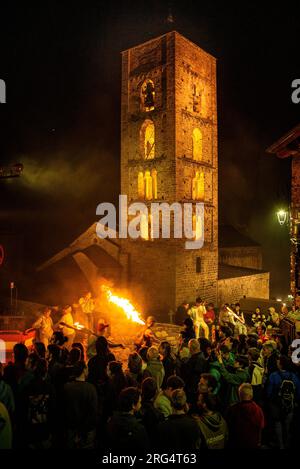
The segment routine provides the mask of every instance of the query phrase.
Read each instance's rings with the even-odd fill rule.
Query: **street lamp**
[[[281,209],[280,210],[276,212],[277,218],[280,225],[283,225],[287,223],[288,219],[288,211]]]

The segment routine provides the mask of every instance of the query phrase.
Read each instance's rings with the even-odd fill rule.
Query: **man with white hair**
[[[261,433],[264,426],[264,415],[262,409],[253,400],[253,392],[252,385],[248,383],[244,383],[240,385],[238,392],[239,396],[239,402],[228,408],[227,421],[229,429],[229,447],[234,448],[243,448],[252,449],[259,448],[261,443]]]

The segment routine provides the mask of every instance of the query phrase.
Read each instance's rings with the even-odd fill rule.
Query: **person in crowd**
[[[162,385],[165,374],[164,368],[161,360],[160,359],[159,350],[155,347],[153,346],[148,349],[147,354],[147,365],[145,370],[143,374],[143,378],[150,377],[148,376],[153,377],[156,381],[158,389],[160,389]]]
[[[172,410],[171,397],[173,391],[177,389],[183,389],[185,384],[183,380],[178,376],[173,375],[168,378],[165,389],[160,391],[157,396],[154,403],[154,407],[163,414],[165,418],[172,414]]]
[[[184,329],[180,331],[180,348],[187,346],[190,340],[196,338],[196,334],[195,333],[193,319],[192,321],[191,317],[187,317],[184,321],[183,323]]]
[[[246,334],[240,334],[238,337],[237,354],[242,355],[247,355],[248,351],[247,336]]]
[[[118,361],[110,361],[107,366],[107,374],[109,379],[107,389],[107,395],[105,403],[106,411],[107,415],[112,415],[115,408],[116,408],[119,394],[127,385],[126,378],[123,372],[122,367],[122,363]]]
[[[107,366],[110,361],[116,361],[115,355],[110,352],[107,341],[106,337],[99,337],[96,342],[96,355],[88,361],[88,376],[87,380],[91,383],[95,384],[101,384],[107,382],[108,378],[107,373]]]
[[[136,350],[138,353],[140,349],[144,347],[150,347],[153,345],[159,345],[160,342],[155,333],[153,330],[155,323],[156,322],[154,317],[153,316],[149,316],[146,320],[145,326],[143,327],[141,331],[138,335],[135,340],[135,344]]]
[[[190,353],[189,350],[188,345],[179,349],[176,359],[176,366],[175,373],[176,375],[181,377],[184,373],[184,369],[190,357]]]
[[[231,369],[234,365],[235,359],[235,354],[231,352],[229,347],[225,344],[220,347],[220,352],[222,359],[222,361],[224,365],[226,368],[231,367]]]
[[[229,447],[236,449],[258,449],[261,445],[261,435],[265,424],[263,411],[260,406],[255,403],[253,399],[253,392],[252,385],[248,383],[244,383],[239,386],[238,393],[240,401],[229,407],[226,417],[229,429]]]
[[[234,307],[234,311],[237,316],[237,318],[235,322],[235,331],[236,335],[240,335],[242,334],[246,335],[247,333],[247,328],[244,316],[242,309],[241,311],[240,303],[235,303]]]
[[[28,387],[27,393],[28,395],[28,415],[26,436],[30,449],[47,449],[51,447],[51,440],[54,423],[52,419],[53,415],[55,391],[53,385],[49,379],[48,374],[48,364],[46,360],[42,358],[38,358],[34,365],[33,372],[33,378]]]
[[[280,324],[280,316],[276,311],[274,307],[271,307],[267,310],[269,311],[269,315],[267,319],[267,325],[269,325],[273,327],[278,328]]]
[[[144,373],[145,369],[146,369],[148,360],[147,355],[149,347],[141,347],[139,351],[139,356],[141,357],[142,361],[142,373]]]
[[[300,382],[299,378],[295,373],[291,371],[291,364],[290,359],[284,356],[277,357],[277,371],[272,372],[269,377],[266,388],[266,394],[269,401],[269,406],[272,422],[274,427],[274,431],[279,449],[284,449],[290,447],[291,436],[290,431],[296,405],[300,400]]]
[[[166,420],[158,425],[158,445],[161,450],[168,451],[173,451],[175,447],[177,451],[191,451],[199,449],[201,445],[201,440],[199,427],[193,417],[188,414],[188,408],[186,395],[183,389],[175,389],[171,395],[171,400],[173,412]]]
[[[221,307],[219,315],[219,326],[228,328],[230,331],[230,335],[233,335],[235,324],[235,320],[234,322],[233,316],[230,312],[228,308],[228,306],[230,305],[226,304]]]
[[[263,345],[262,351],[262,355],[264,360],[264,382],[266,382],[270,376],[274,371],[278,371],[277,358],[278,360],[278,352],[273,343],[268,343],[268,342]]]
[[[143,380],[141,388],[141,406],[140,413],[141,421],[144,426],[146,430],[152,447],[156,447],[158,442],[157,439],[157,430],[158,424],[164,420],[165,418],[164,414],[157,408],[153,405],[158,394],[157,384],[154,378],[148,377]]]
[[[210,373],[202,373],[198,384],[198,394],[205,393],[216,394],[217,388],[217,382],[214,376]]]
[[[185,300],[184,300],[180,306],[177,309],[175,317],[175,324],[179,325],[181,326],[184,321],[188,316],[188,311],[190,307],[189,303]]]
[[[176,363],[175,357],[173,354],[171,346],[169,342],[165,341],[162,341],[159,347],[159,352],[162,358],[162,362],[164,369],[164,378],[162,384],[162,389],[164,389],[166,385],[167,379],[175,373]]]
[[[200,393],[201,399],[198,400],[197,409],[193,416],[200,430],[200,436],[202,444],[200,448],[207,449],[224,449],[228,439],[228,431],[226,422],[222,416],[217,410],[218,406],[216,396],[208,392]]]
[[[64,389],[64,421],[66,432],[66,447],[72,449],[94,449],[96,433],[97,395],[96,389],[94,385],[86,381],[87,375],[87,368],[84,362],[78,362],[75,366],[74,374],[75,380],[65,384]]]
[[[185,389],[187,396],[188,401],[191,405],[195,405],[197,401],[197,393],[198,385],[200,378],[201,374],[208,371],[208,364],[203,354],[200,350],[200,345],[198,339],[192,339],[189,343],[190,358],[185,365],[182,370],[182,376],[185,382]]]
[[[141,410],[141,393],[137,388],[129,387],[121,391],[118,402],[118,409],[108,421],[106,434],[107,440],[106,447],[113,451],[115,450],[123,452],[126,454],[136,454],[140,451],[145,453],[150,447],[150,442],[145,428],[138,420],[135,415]]]
[[[44,359],[46,358],[46,354],[47,348],[43,342],[38,342],[34,341],[33,346],[33,351],[39,358]]]
[[[249,367],[248,369],[250,378],[250,382],[252,386],[253,399],[257,404],[261,404],[263,400],[263,386],[264,370],[263,361],[260,352],[257,348],[249,348],[248,351]]]
[[[141,356],[136,352],[134,352],[129,354],[128,359],[128,367],[126,371],[125,370],[125,375],[127,386],[128,387],[138,387],[141,385],[142,381],[143,374],[142,369],[142,364],[143,364]]]
[[[200,350],[203,354],[204,358],[207,360],[209,359],[212,351],[212,343],[207,339],[203,337],[198,339],[200,346]]]
[[[82,310],[82,312],[85,318],[85,322],[88,329],[93,332],[94,330],[94,318],[95,302],[90,291],[87,291],[79,300],[79,304]]]
[[[199,297],[197,297],[196,300],[195,305],[190,309],[188,313],[193,321],[196,337],[197,338],[199,338],[202,330],[204,334],[205,338],[209,339],[209,328],[204,319],[204,316],[206,312],[205,302]]]
[[[53,334],[53,322],[51,316],[51,308],[47,307],[43,310],[43,311],[39,318],[33,323],[32,328],[36,330],[35,340],[36,342],[40,342],[44,344],[45,348],[47,348],[50,340]]]
[[[229,406],[237,402],[238,402],[238,389],[241,384],[249,382],[250,378],[248,370],[248,358],[243,356],[236,356],[233,366],[234,368],[234,372],[229,372],[224,365],[221,353],[219,353],[217,357],[220,364],[220,372],[223,378],[227,384],[227,395],[226,402],[227,406]]]
[[[12,427],[10,417],[7,409],[4,404],[0,401],[0,450],[8,449],[12,449],[12,444],[13,438]]]
[[[13,347],[14,362],[7,365],[4,370],[3,377],[4,381],[9,384],[14,394],[15,406],[15,416],[14,420],[16,424],[15,429],[15,446],[19,448],[23,448],[27,445],[23,435],[26,434],[28,407],[28,388],[33,378],[33,372],[27,368],[27,361],[29,354],[27,347],[23,343],[18,343]]]
[[[2,402],[6,408],[10,416],[10,420],[13,417],[15,409],[15,401],[13,393],[10,385],[6,383],[3,377],[4,369],[2,363],[0,363],[0,402]]]
[[[209,336],[213,341],[213,335],[215,319],[216,318],[214,308],[214,304],[212,303],[208,303],[207,307],[206,305],[206,310],[204,314],[204,320],[208,326],[209,330]]]
[[[77,361],[85,361],[85,349],[82,343],[80,342],[73,342],[72,345],[71,349],[75,348],[80,350],[80,359]]]
[[[76,332],[73,327],[74,327],[74,325],[72,313],[72,307],[68,305],[67,305],[63,308],[62,315],[62,316],[58,324],[58,328],[67,339],[66,346],[67,350],[71,350],[72,346],[72,342],[73,343],[75,338]]]
[[[256,306],[255,313],[252,314],[251,321],[253,327],[256,328],[261,325],[267,326],[266,325],[266,316],[261,312],[261,308]]]

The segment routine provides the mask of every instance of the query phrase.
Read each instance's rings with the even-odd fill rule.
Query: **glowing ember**
[[[74,324],[74,328],[75,327],[79,330],[80,330],[84,328],[85,327],[78,322],[75,322]]]
[[[106,294],[108,301],[114,304],[120,308],[124,311],[128,319],[129,319],[134,322],[143,325],[146,323],[140,318],[140,314],[133,306],[128,299],[120,297],[112,293],[110,289],[106,286],[102,285],[102,289]]]

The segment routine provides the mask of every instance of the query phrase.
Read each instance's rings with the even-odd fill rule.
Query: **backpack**
[[[291,376],[288,377],[291,379],[285,379],[280,373],[282,380],[279,390],[278,395],[280,407],[281,410],[283,415],[287,415],[292,412],[293,412],[294,408],[295,392],[295,385],[291,378]]]

